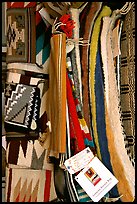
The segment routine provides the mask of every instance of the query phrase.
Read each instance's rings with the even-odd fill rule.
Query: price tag
[[[82,151],[73,156],[65,161],[64,163],[66,168],[70,174],[73,174],[81,170],[87,165],[89,164],[87,163],[91,163],[90,162],[94,157],[93,153],[88,146],[87,148],[86,148]]]

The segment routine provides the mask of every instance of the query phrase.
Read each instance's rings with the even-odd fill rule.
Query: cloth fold
[[[62,33],[60,34],[56,34],[51,37],[51,42],[50,40],[51,46],[50,58],[49,71],[49,120],[51,124],[51,131],[50,135],[51,139],[51,144],[50,148],[58,154],[59,153],[65,153],[66,151],[66,34]]]

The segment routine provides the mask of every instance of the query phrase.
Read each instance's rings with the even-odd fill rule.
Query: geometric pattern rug
[[[55,190],[54,183],[53,171],[49,170],[41,170],[25,169],[21,168],[15,169],[6,167],[6,202],[47,202],[55,200],[57,198]]]

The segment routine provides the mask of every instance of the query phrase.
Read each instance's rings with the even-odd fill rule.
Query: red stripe
[[[75,153],[79,153],[78,152],[83,150],[85,147],[84,140],[82,132],[78,118],[77,112],[76,111],[76,107],[72,92],[72,90],[70,82],[68,75],[67,73],[66,77],[67,75],[66,83],[67,81],[67,96],[68,106],[70,121],[70,137],[75,137],[77,144],[75,146]]]
[[[29,199],[27,202],[31,202],[31,195]]]
[[[24,7],[24,2],[16,2],[12,4],[11,3],[11,8],[20,8]]]
[[[15,201],[15,202],[19,202],[20,192]]]
[[[50,191],[51,179],[51,170],[46,170],[45,176],[46,176],[45,184],[44,195],[44,202],[49,202],[50,195]]]
[[[25,7],[26,8],[31,7],[35,7],[36,6],[36,2],[26,2],[28,3],[26,7],[25,4],[24,6],[25,2],[14,2],[12,5],[11,2],[7,2],[7,8],[24,8]]]
[[[42,18],[38,11],[36,11],[36,26],[39,24],[42,19]]]
[[[35,7],[36,6],[36,2],[29,2],[29,4],[26,4],[28,5],[24,7]],[[28,2],[27,1],[27,3],[28,3]]]
[[[20,202],[25,202],[26,196],[27,195],[25,195],[22,201]]]
[[[11,2],[4,2],[7,3],[7,9],[11,7]]]

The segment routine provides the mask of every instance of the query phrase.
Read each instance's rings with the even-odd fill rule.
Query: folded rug
[[[120,68],[120,96],[121,110],[122,112],[121,117],[124,130],[125,134],[125,139],[124,137],[125,143],[125,147],[126,149],[133,166],[135,167],[135,5],[134,3],[130,11],[124,16],[122,29],[120,47],[121,45]]]
[[[51,135],[50,133],[51,139],[51,150],[55,151],[57,154],[60,153],[65,153],[66,151],[66,35],[65,33],[61,33],[59,34],[54,34],[51,38],[51,50],[50,54],[49,75],[49,118],[51,125]]]
[[[91,114],[90,109],[89,90],[89,74],[88,76],[89,68],[89,49],[90,49],[89,45],[85,45],[87,46],[80,46],[80,51],[81,67],[82,93],[82,100],[83,104],[82,108],[84,117],[90,132],[92,132],[91,123]],[[87,40],[90,42],[91,35],[94,23],[96,18],[98,14],[101,9],[102,3],[100,2],[88,2],[88,3],[84,9],[80,14],[79,20],[80,22],[80,35],[79,33],[80,38],[83,38],[83,40]]]
[[[98,46],[99,36],[101,28],[101,21],[104,16],[109,16],[111,13],[111,9],[109,7],[105,6],[104,5],[102,9],[99,13],[94,25],[92,34],[91,38],[90,49],[90,60],[89,77],[89,84],[90,96],[90,100],[92,105],[91,110],[92,116],[93,134],[94,139],[96,146],[97,154],[100,160],[102,158],[101,155],[98,140],[97,126],[96,117],[96,106],[95,89],[95,76],[96,58]]]
[[[107,43],[107,64],[108,70],[107,68],[108,76],[104,75],[108,80],[108,104],[106,99],[106,129],[108,141],[108,145],[110,153],[110,157],[113,169],[114,174],[119,181],[117,185],[118,191],[120,195],[123,195],[121,199],[123,201],[127,202],[127,201],[131,202],[134,200],[135,182],[135,172],[133,167],[126,152],[125,146],[124,143],[124,135],[123,128],[121,123],[120,108],[118,89],[117,86],[115,69],[114,65],[112,43],[112,30],[115,24],[116,19],[118,18],[118,13],[117,15],[114,11],[110,21],[110,25],[108,26],[107,37],[106,35]],[[121,165],[121,170],[119,169],[120,167]],[[114,145],[113,147],[111,146]],[[113,148],[113,153],[112,151]]]

